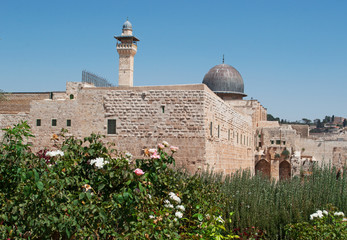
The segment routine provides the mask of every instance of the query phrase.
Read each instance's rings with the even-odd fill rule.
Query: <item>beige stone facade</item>
[[[21,115],[12,114],[9,118],[2,114],[2,126],[14,123],[26,119],[32,127],[32,130],[36,138],[32,141],[37,150],[44,147],[51,148],[52,144],[51,139],[52,135],[59,133],[62,128],[68,129],[69,133],[81,138],[93,133],[98,133],[106,136],[105,141],[114,142],[120,151],[128,151],[138,158],[142,157],[142,149],[154,147],[164,140],[180,148],[176,156],[178,165],[183,166],[192,172],[200,168],[205,169],[209,168],[220,172],[229,173],[241,169],[253,169],[254,137],[252,123],[252,117],[236,111],[203,84],[147,87],[128,87],[98,88],[82,83],[74,83],[68,82],[66,93],[55,99],[30,100],[30,111]],[[116,120],[116,134],[108,134],[108,120]]]

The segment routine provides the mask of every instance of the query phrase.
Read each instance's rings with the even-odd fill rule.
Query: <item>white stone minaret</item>
[[[134,58],[137,51],[137,41],[140,41],[136,37],[132,35],[132,27],[131,23],[127,20],[123,25],[122,33],[121,36],[114,36],[117,40],[117,50],[119,54],[119,77],[118,86],[128,86],[132,87],[133,85]]]

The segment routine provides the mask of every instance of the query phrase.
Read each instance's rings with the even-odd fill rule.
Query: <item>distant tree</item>
[[[343,127],[346,127],[347,125],[347,119],[344,119],[343,123]]]
[[[273,117],[273,115],[269,114],[267,114],[267,121],[279,121],[281,120],[277,117],[278,118]]]
[[[325,116],[324,120],[323,118],[323,123],[330,123],[331,121],[331,120],[330,116]]]
[[[317,120],[316,123],[316,127],[319,128],[323,128],[324,126],[324,125],[321,121],[320,119],[315,119]]]
[[[303,123],[309,125],[310,125],[312,121],[311,120],[306,118],[302,118]]]

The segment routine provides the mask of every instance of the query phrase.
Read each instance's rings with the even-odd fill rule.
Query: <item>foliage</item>
[[[56,143],[58,138],[64,139],[58,150],[43,150],[33,154],[25,138],[32,137],[29,126],[24,122],[5,130],[4,139],[1,145],[0,158],[0,239],[8,239],[140,239],[229,239],[237,237],[226,230],[223,223],[205,219],[206,213],[213,219],[217,218],[222,211],[220,199],[224,196],[219,193],[221,183],[216,181],[208,183],[204,179],[168,168],[175,163],[173,155],[177,148],[172,146],[169,151],[162,143],[156,149],[149,149],[148,158],[132,162],[130,154],[122,154],[103,143],[101,136],[93,134],[83,140],[64,136],[64,132],[53,137]],[[215,187],[215,191],[209,191]]]
[[[302,222],[294,224],[288,224],[286,227],[286,234],[287,238],[292,239],[301,239],[305,240],[322,239],[347,239],[347,222],[343,222],[343,212],[337,212],[337,209],[330,206],[325,210],[322,211],[318,210],[317,213],[311,215],[311,220],[308,222]]]
[[[102,137],[94,134],[83,139],[65,136],[64,132],[54,138],[58,149],[43,149],[34,155],[26,140],[31,137],[29,125],[22,123],[5,130],[0,150],[0,239],[162,239],[230,239],[239,237],[243,239],[283,239],[301,230],[300,224],[308,228],[310,214],[329,203],[347,213],[347,178],[343,176],[336,179],[336,169],[325,167],[313,169],[312,175],[303,178],[295,177],[287,181],[273,181],[245,171],[226,176],[208,171],[190,175],[179,169],[172,169],[175,163],[173,155],[177,149],[164,142],[153,149],[145,149],[146,158],[132,161],[130,154],[117,152],[112,146],[104,144]],[[58,144],[57,138],[62,139],[62,145]],[[288,226],[294,226],[290,232]]]
[[[285,239],[285,233],[284,229],[287,224],[307,221],[311,213],[323,206],[330,203],[336,206],[343,212],[347,212],[347,190],[347,177],[342,177],[336,180],[336,169],[327,167],[315,167],[311,176],[306,176],[305,178],[295,177],[288,181],[275,181],[267,179],[257,175],[253,175],[249,172],[241,172],[225,177],[221,190],[227,197],[223,207],[226,212],[233,212],[231,224],[227,224],[227,229],[240,229],[236,234],[243,230],[253,226],[257,229],[261,230],[266,237],[270,239]]]

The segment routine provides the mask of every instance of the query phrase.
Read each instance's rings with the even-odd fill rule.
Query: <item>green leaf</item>
[[[83,200],[85,196],[85,192],[84,194],[83,192],[79,194],[79,200]]]
[[[35,178],[35,182],[38,182],[39,180],[39,174],[38,173],[35,169],[33,170]]]
[[[202,221],[203,219],[203,215],[202,214],[198,214],[197,216],[199,221]]]
[[[66,229],[66,234],[69,239],[70,237],[70,233],[68,229]]]
[[[106,221],[107,217],[103,209],[100,209],[100,215],[104,221],[105,219]]]
[[[139,183],[139,188],[141,192],[144,192],[145,191],[141,183]]]
[[[30,195],[30,187],[29,186],[25,186],[24,189],[24,191],[23,191],[26,196]]]
[[[38,182],[36,183],[38,184],[36,184],[39,190],[42,191],[43,187],[44,187],[43,183],[40,181]]]
[[[89,200],[90,200],[92,196],[91,193],[87,192],[86,195],[88,199]]]
[[[78,200],[75,200],[71,203],[75,206],[77,206],[79,202]]]
[[[132,181],[130,180],[126,182],[126,185],[130,185]]]
[[[101,191],[105,186],[105,184],[100,184],[98,187],[98,191]]]

